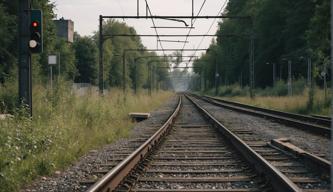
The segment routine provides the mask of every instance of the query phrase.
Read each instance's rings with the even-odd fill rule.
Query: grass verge
[[[0,121],[0,191],[18,191],[22,185],[26,184],[40,175],[47,175],[56,170],[62,169],[90,150],[94,149],[113,142],[120,138],[126,137],[133,126],[128,117],[128,113],[134,111],[147,112],[157,108],[173,94],[169,92],[160,92],[156,93],[151,97],[143,94],[136,96],[129,94],[124,101],[121,90],[111,90],[110,94],[100,98],[95,91],[83,96],[77,96],[73,93],[69,85],[58,86],[52,93],[44,87],[34,85],[33,96],[34,115],[32,119],[25,117],[25,109],[15,110],[14,118]],[[0,92],[6,91],[5,87],[0,88]]]
[[[330,107],[331,107],[329,99],[325,102],[325,94],[323,90],[317,89],[315,91],[314,99],[314,103],[312,109],[309,109],[308,104],[309,98],[307,89],[303,91],[303,94],[292,96],[257,96],[251,99],[250,97],[246,96],[224,97],[222,98],[229,100],[265,108],[273,109],[290,112],[304,114],[316,114],[330,116],[331,112]],[[330,96],[327,97],[330,98]]]

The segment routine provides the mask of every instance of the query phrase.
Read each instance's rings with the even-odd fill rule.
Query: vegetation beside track
[[[218,97],[228,100],[234,101],[242,103],[256,106],[265,108],[278,110],[295,113],[312,115],[310,114],[316,114],[329,116],[331,113],[331,104],[330,100],[331,96],[331,91],[329,90],[327,91],[327,95],[325,100],[325,91],[318,87],[315,88],[314,93],[313,103],[311,108],[309,101],[309,90],[300,81],[295,83],[295,86],[293,86],[293,95],[288,97],[287,92],[288,94],[287,86],[282,82],[278,82],[275,87],[271,87],[264,89],[256,89],[254,98],[250,98],[247,86],[242,88],[238,85],[227,86],[223,86],[219,87],[218,93]],[[212,89],[204,93],[213,96],[215,91],[216,90]]]
[[[13,111],[14,116],[12,119],[0,120],[0,191],[18,191],[20,187],[39,176],[51,174],[56,170],[60,170],[71,164],[78,158],[91,150],[113,142],[120,138],[126,137],[133,125],[128,117],[128,113],[133,111],[146,112],[153,110],[159,106],[173,94],[169,92],[161,92],[155,93],[150,97],[143,93],[138,96],[128,94],[125,100],[121,91],[114,89],[110,93],[103,97],[99,97],[96,92],[91,92],[83,96],[78,96],[73,93],[70,84],[63,82],[61,86],[57,86],[53,92],[41,85],[34,85],[33,96],[34,114],[32,119],[26,117],[24,109]],[[1,100],[8,96],[11,91],[7,90],[12,86],[7,86],[7,88],[0,86]],[[11,90],[15,93],[15,88]]]

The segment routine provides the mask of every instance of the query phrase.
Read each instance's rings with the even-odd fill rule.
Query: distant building
[[[66,20],[63,18],[58,19],[60,20],[54,20],[54,22],[56,26],[57,32],[57,36],[63,38],[68,42],[73,43],[74,37],[74,22],[71,20]]]

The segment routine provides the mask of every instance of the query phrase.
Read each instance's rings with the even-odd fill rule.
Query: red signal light
[[[33,21],[32,23],[32,27],[36,28],[37,26],[38,28],[39,23],[37,21]]]

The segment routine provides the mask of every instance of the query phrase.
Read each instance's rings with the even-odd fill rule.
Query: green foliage
[[[118,90],[112,90],[111,93],[102,98],[95,94],[97,93],[92,91],[82,96],[76,96],[75,91],[71,89],[71,82],[60,81],[53,91],[49,90],[42,86],[38,85],[34,86],[33,96],[34,110],[32,119],[26,116],[27,111],[23,108],[13,111],[14,117],[4,120],[0,120],[0,192],[15,191],[19,191],[20,187],[41,175],[47,175],[57,170],[61,170],[89,151],[127,136],[129,131],[133,125],[128,117],[128,113],[132,111],[137,111],[148,112],[162,104],[172,94],[165,92],[159,92],[150,97],[146,95],[134,95],[128,94],[126,101],[123,98],[122,92]],[[11,88],[1,88],[1,93],[5,92],[9,94]]]
[[[75,42],[73,46],[75,50],[76,66],[77,66],[78,74],[75,79],[75,82],[84,83],[90,83],[94,84],[96,83],[97,73],[97,47],[95,43],[92,38],[86,37],[78,37]]]
[[[260,95],[265,96],[265,95],[268,96],[284,96],[288,95],[288,88],[286,82],[282,81],[277,81],[274,87],[268,87],[263,91],[259,91],[260,93]]]
[[[16,46],[13,46],[13,42],[15,42],[16,38],[15,34],[17,30],[16,20],[16,16],[12,15],[10,15],[7,11],[5,4],[0,3],[0,21],[1,25],[0,30],[0,77],[0,83],[4,83],[6,79],[14,68],[15,68],[16,58],[16,54],[15,50]]]
[[[12,80],[7,80],[6,83],[2,84],[0,84],[0,114],[5,113],[10,113],[14,112],[15,107],[16,109],[18,99],[17,94],[18,93],[17,88],[17,83],[15,80],[11,79]]]
[[[295,1],[281,0],[280,1],[272,0],[259,1],[255,0],[230,0],[224,14],[229,15],[252,16],[252,24],[249,20],[243,19],[224,19],[219,24],[219,28],[216,34],[221,35],[210,46],[210,51],[203,55],[201,59],[195,62],[194,66],[202,66],[207,84],[208,88],[214,87],[215,60],[218,65],[218,72],[220,75],[220,81],[223,85],[238,84],[249,85],[249,37],[253,31],[254,36],[255,52],[255,83],[257,87],[262,87],[272,86],[272,63],[276,63],[276,75],[281,77],[283,81],[286,81],[288,76],[287,60],[292,61],[292,76],[298,79],[307,76],[306,58],[310,57],[316,67],[315,71],[322,70],[324,64],[329,68],[330,32],[329,24],[330,18],[329,0],[318,0],[314,1],[304,0]],[[225,35],[235,35],[230,37]],[[196,73],[201,73],[197,69]]]
[[[145,49],[141,41],[140,37],[135,36],[131,37],[121,37],[105,38],[103,45],[103,50],[104,58],[103,56],[104,70],[104,75],[106,78],[106,87],[119,87],[123,85],[123,57],[126,51],[125,63],[125,83],[127,87],[134,87],[136,82],[138,90],[139,89],[147,86],[148,82],[148,63],[153,60],[152,64],[152,68],[158,66],[165,61],[161,58],[154,58],[149,56],[156,56],[156,53],[151,53],[147,51],[127,51],[125,50],[132,49]],[[107,20],[103,23],[103,29],[104,35],[125,34],[130,34],[134,35],[137,34],[134,28],[127,26],[124,22],[119,22],[111,19]],[[156,68],[156,76],[157,84],[167,79],[167,69]],[[97,43],[98,38],[99,38],[97,34],[93,37]]]
[[[56,50],[59,50],[59,54],[61,62],[60,65],[60,71],[63,76],[67,79],[74,80],[75,76],[77,76],[77,70],[75,62],[75,52],[73,46],[65,41],[64,39],[57,39],[57,41],[55,47]]]
[[[225,97],[244,96],[246,96],[248,93],[248,88],[246,87],[243,88],[241,87],[237,84],[234,85],[227,86],[223,86],[219,87],[218,92],[218,96]],[[210,92],[215,92],[215,90],[211,90]]]
[[[61,75],[67,79],[78,82],[97,84],[97,70],[98,62],[97,55],[98,33],[91,37],[80,37],[76,32],[74,36],[74,45],[70,44],[61,39],[56,37],[56,30],[54,22],[55,16],[54,10],[55,4],[49,0],[34,0],[31,8],[43,10],[43,38],[44,50],[42,54],[36,54],[32,56],[34,82],[45,82],[49,73],[48,58],[48,54],[59,54],[61,59]],[[105,86],[106,88],[115,87],[119,87],[125,83],[127,87],[133,87],[135,81],[138,88],[144,88],[149,84],[148,79],[148,61],[153,60],[150,58],[144,58],[140,59],[135,63],[136,59],[140,57],[151,56],[157,54],[144,51],[130,51],[126,53],[125,64],[125,82],[123,82],[123,55],[126,49],[145,49],[139,36],[134,37],[119,37],[104,39],[103,48],[103,55]],[[4,84],[7,79],[13,77],[17,78],[17,60],[18,46],[17,39],[17,24],[16,19],[19,1],[14,1],[4,0],[0,5],[0,22],[2,26],[0,29],[0,83]],[[126,25],[125,23],[112,20],[106,20],[103,24],[103,31],[106,35],[111,34],[136,34],[135,29]],[[167,69],[161,69],[156,67],[163,63],[162,59],[154,59],[155,61],[151,66],[157,68],[154,72],[157,85],[168,79],[167,73]]]

